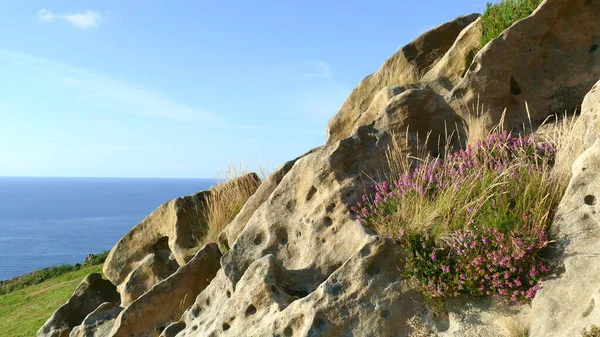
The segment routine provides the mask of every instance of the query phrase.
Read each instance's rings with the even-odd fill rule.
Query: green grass
[[[74,265],[65,264],[56,266],[53,266],[37,270],[27,274],[13,278],[13,279],[0,283],[0,295],[4,295],[13,292],[13,291],[25,288],[29,286],[41,283],[49,279],[57,277],[67,273],[73,272],[89,266],[99,265],[104,263],[109,251],[105,251],[95,255],[91,260],[82,265],[78,264]]]
[[[542,1],[543,0],[503,0],[495,4],[489,3],[486,4],[486,10],[482,16],[483,30],[481,41],[481,47],[485,46],[490,41],[498,37],[501,33],[515,22],[528,16],[535,10]]]
[[[36,332],[55,311],[71,297],[78,284],[82,281],[85,276],[92,273],[100,273],[102,269],[102,265],[89,265],[87,264],[80,267],[76,270],[64,271],[65,269],[60,269],[60,274],[55,274],[36,284],[26,286],[22,288],[0,296],[0,335],[14,337],[28,337],[35,336]]]

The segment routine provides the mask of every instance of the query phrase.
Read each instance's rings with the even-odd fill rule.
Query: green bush
[[[486,10],[482,17],[483,29],[481,41],[481,47],[485,46],[488,42],[497,37],[506,29],[511,26],[515,22],[528,16],[535,10],[542,1],[543,0],[503,0],[495,4],[489,3],[486,4]]]

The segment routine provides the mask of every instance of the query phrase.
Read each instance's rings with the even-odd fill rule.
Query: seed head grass
[[[258,174],[250,174],[248,168],[243,165],[238,168],[234,165],[230,165],[226,171],[222,173],[217,186],[212,189],[213,193],[206,198],[205,206],[202,212],[202,216],[206,222],[207,232],[203,240],[205,244],[216,241],[219,234],[234,218],[239,212],[247,201],[255,192],[261,183],[261,179],[266,177],[266,171],[260,165]]]

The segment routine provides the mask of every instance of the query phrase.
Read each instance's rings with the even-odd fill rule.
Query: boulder
[[[207,231],[204,209],[207,198],[234,184],[242,183],[242,180],[252,180],[258,186],[260,180],[256,174],[252,173],[236,179],[212,189],[172,200],[160,206],[117,242],[107,257],[103,269],[104,274],[113,284],[117,285],[123,299],[123,306],[127,305],[153,286],[173,273],[178,267],[186,264],[201,248]]]
[[[415,40],[402,48],[390,58],[386,60],[379,70],[363,79],[346,100],[336,115],[327,124],[327,144],[332,144],[349,136],[362,113],[369,108],[374,97],[381,89],[393,84],[407,84],[419,81],[420,74],[430,69],[450,48],[461,31],[478,18],[479,14],[462,16],[441,25],[421,35]]]
[[[572,169],[572,177],[566,192],[557,210],[551,231],[557,242],[561,252],[562,271],[554,278],[545,280],[532,303],[530,337],[577,336],[582,328],[589,328],[591,324],[599,325],[600,309],[597,305],[600,301],[600,270],[600,222],[598,218],[599,207],[598,202],[600,187],[600,175],[598,171],[600,164],[600,141],[599,139],[574,162]]]
[[[37,337],[68,337],[72,329],[82,323],[86,317],[103,303],[108,302],[118,304],[120,299],[115,287],[111,282],[104,280],[100,274],[96,273],[89,275],[79,284],[71,298],[54,313],[37,332]]]
[[[106,302],[101,304],[98,308],[88,315],[83,321],[81,325],[74,327],[69,336],[70,337],[103,337],[108,336],[112,327],[113,326],[118,314],[124,309],[117,304],[110,302]]]
[[[204,247],[185,265],[181,267],[173,274],[153,287],[134,301],[121,312],[117,318],[111,331],[105,336],[118,337],[136,337],[151,336],[155,333],[162,331],[168,324],[179,319],[184,310],[193,304],[197,296],[210,282],[220,268],[219,262],[221,254],[216,243],[210,243]]]
[[[492,123],[499,123],[506,108],[505,127],[520,130],[525,126],[529,127],[529,119],[524,102],[528,103],[531,120],[534,127],[545,120],[549,115],[578,112],[584,97],[600,76],[600,50],[598,50],[600,31],[600,2],[587,0],[545,0],[530,16],[515,23],[498,37],[487,44],[475,57],[469,69],[462,80],[451,92],[451,104],[457,108],[465,105],[471,107],[481,102],[491,118]]]

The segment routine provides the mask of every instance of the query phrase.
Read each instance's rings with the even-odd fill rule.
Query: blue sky
[[[456,16],[483,11],[486,0],[356,1],[294,0],[278,1],[139,1],[74,1],[0,0],[0,176],[202,177],[215,177],[227,165],[246,163],[252,170],[259,162],[273,168],[325,142],[326,123],[361,79],[378,69],[385,59],[423,32]]]

